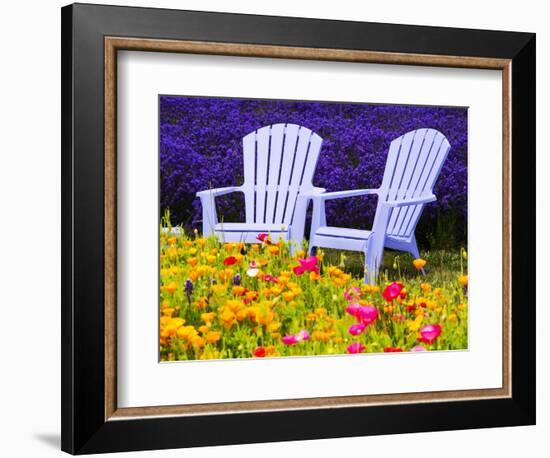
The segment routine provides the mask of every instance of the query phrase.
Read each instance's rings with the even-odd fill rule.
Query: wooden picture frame
[[[382,24],[74,4],[62,9],[62,432],[62,449],[74,454],[381,434],[535,424],[535,414],[535,141],[535,34]],[[502,345],[503,384],[501,388],[455,391],[185,405],[162,407],[118,408],[116,398],[116,242],[117,238],[116,151],[116,66],[118,50],[127,50],[352,62],[495,69],[502,71],[503,244]]]

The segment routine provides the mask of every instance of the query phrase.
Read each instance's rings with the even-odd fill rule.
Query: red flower
[[[382,295],[386,300],[387,302],[391,302],[400,296],[401,292],[404,287],[401,283],[395,282],[393,282],[385,288],[383,292],[382,291]]]
[[[257,235],[256,239],[262,242],[262,243],[271,244],[270,237],[269,239],[269,234],[265,233],[261,233]]]
[[[262,276],[262,280],[266,281],[267,282],[271,282],[276,283],[278,282],[278,278],[274,276],[267,274]]]
[[[399,347],[393,347],[389,346],[391,347],[386,347],[384,348],[384,352],[390,352],[388,353],[397,352],[403,352],[403,349]]]
[[[261,346],[259,347],[258,347],[254,350],[253,355],[256,357],[265,357],[266,355],[266,348]]]
[[[234,265],[237,261],[237,260],[235,256],[228,256],[230,257],[226,257],[223,262],[225,266],[227,266]]]
[[[411,313],[415,311],[416,307],[414,304],[413,305],[409,305],[406,307],[406,311],[409,313]]]

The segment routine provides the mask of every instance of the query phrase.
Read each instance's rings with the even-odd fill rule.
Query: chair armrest
[[[386,205],[393,207],[400,207],[412,205],[424,204],[436,201],[437,200],[436,195],[430,194],[428,195],[422,196],[400,200],[397,200],[382,202]]]
[[[298,198],[302,198],[310,199],[322,194],[325,193],[326,190],[323,188],[314,187],[306,191],[300,192],[298,196]]]
[[[227,187],[211,189],[200,191],[196,193],[196,196],[200,198],[205,197],[215,197],[220,196],[234,192],[239,191],[241,191],[241,187],[237,186],[229,186],[231,187]]]
[[[331,192],[319,194],[315,194],[311,196],[313,199],[322,201],[336,199],[352,197],[373,194],[378,194],[379,190],[377,189],[359,189],[355,190],[351,190]]]

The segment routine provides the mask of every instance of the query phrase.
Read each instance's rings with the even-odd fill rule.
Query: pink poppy
[[[305,259],[299,258],[298,261],[300,265],[293,268],[294,273],[297,275],[301,275],[308,271],[314,272],[318,274],[319,272],[319,268],[317,265],[318,259],[316,256],[312,256]]]
[[[416,345],[409,351],[414,352],[422,352],[427,351],[426,348],[420,345]]]
[[[352,335],[357,336],[359,335],[365,330],[366,326],[367,325],[360,323],[356,323],[358,324],[354,324],[348,328],[348,332]]]
[[[266,281],[267,282],[272,282],[276,283],[278,282],[278,278],[274,276],[267,274],[262,276],[262,280]]]
[[[382,296],[385,298],[387,302],[390,302],[394,300],[398,297],[400,296],[401,292],[404,287],[401,283],[395,282],[393,282],[385,288],[383,292],[382,291]]]
[[[357,317],[358,312],[361,307],[361,305],[357,303],[351,303],[353,304],[349,304],[345,309],[346,312],[352,316]]]
[[[365,348],[362,344],[358,342],[354,342],[347,347],[347,352],[351,354],[356,354],[364,352]]]
[[[298,338],[294,335],[286,335],[281,339],[284,345],[294,345],[299,342]]]
[[[355,285],[344,292],[344,297],[347,301],[351,301],[355,299],[360,297],[361,289]]]
[[[300,330],[296,335],[299,341],[305,340],[309,340],[310,339],[310,335],[308,331],[306,330]]]
[[[259,233],[256,238],[260,241],[264,243],[269,244],[271,243],[269,238],[269,234],[265,233]]]
[[[359,322],[365,325],[368,325],[374,322],[378,317],[378,310],[372,305],[365,306],[360,306],[357,311],[357,315],[356,316]]]
[[[284,344],[287,345],[294,345],[300,342],[300,341],[309,340],[310,336],[309,332],[306,330],[302,330],[297,333],[298,334],[292,335],[286,335],[281,339]]]
[[[441,325],[435,324],[429,324],[424,326],[419,330],[421,337],[418,338],[419,341],[429,344],[433,343],[440,335],[442,331]]]

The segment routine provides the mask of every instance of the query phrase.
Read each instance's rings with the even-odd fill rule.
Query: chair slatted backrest
[[[419,129],[407,133],[391,142],[384,175],[381,187],[380,202],[389,201],[402,201],[432,193],[433,188],[450,148],[450,144],[442,133],[434,129]],[[414,231],[425,204],[417,204],[398,207],[392,209],[386,231],[386,235],[405,238],[410,238]]]
[[[263,127],[243,137],[244,187],[245,200],[246,222],[251,223],[279,224],[288,226],[292,223],[297,197],[301,191],[310,189],[322,142],[322,138],[307,128],[293,124],[276,124]]]

